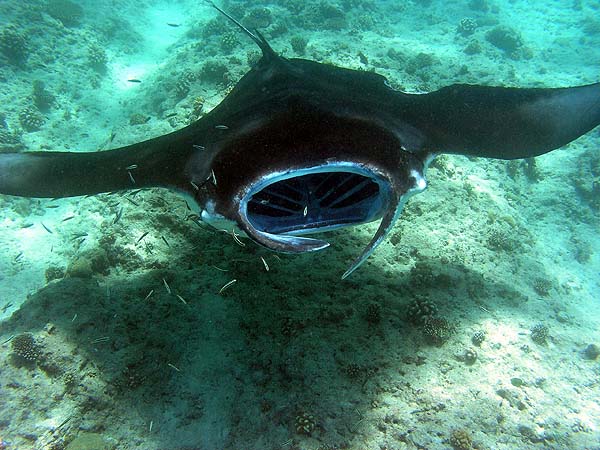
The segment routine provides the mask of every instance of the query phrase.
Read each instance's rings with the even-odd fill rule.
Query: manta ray
[[[258,244],[274,251],[292,253],[310,252],[325,249],[330,243],[307,235],[380,220],[379,228],[366,247],[343,275],[345,279],[380,245],[392,228],[408,198],[426,188],[425,170],[436,156],[444,153],[503,159],[532,158],[563,146],[600,125],[600,83],[566,88],[519,88],[456,84],[425,94],[410,94],[393,89],[384,76],[371,72],[353,70],[304,59],[286,58],[276,53],[258,30],[251,31],[213,3],[208,2],[258,44],[263,56],[217,107],[189,126],[159,137],[112,150],[92,152],[29,152],[0,154],[0,193],[18,196],[57,198],[160,186],[184,194],[202,221],[231,232],[235,227]]]

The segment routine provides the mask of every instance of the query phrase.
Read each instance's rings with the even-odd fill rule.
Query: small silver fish
[[[53,231],[42,222],[40,222],[43,227],[48,233],[53,234]]]
[[[149,233],[147,230],[146,233],[145,231],[137,241],[136,244],[140,242],[143,238],[147,236]]]

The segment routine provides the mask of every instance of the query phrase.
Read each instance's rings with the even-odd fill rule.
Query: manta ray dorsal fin
[[[263,54],[263,56],[268,58],[279,57],[271,47],[262,34],[255,29],[253,33],[240,22],[228,13],[215,4],[212,0],[205,0],[205,2],[214,8],[228,19],[238,27],[257,44],[260,48]]]

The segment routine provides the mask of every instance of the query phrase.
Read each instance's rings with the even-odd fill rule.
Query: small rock
[[[568,323],[570,322],[570,318],[568,314],[567,313],[563,311],[559,311],[556,315],[556,318],[558,322],[563,323]]]
[[[582,352],[585,359],[592,360],[593,360],[597,359],[600,354],[600,348],[598,345],[594,344],[590,344],[586,346],[586,347]]]
[[[66,446],[66,450],[107,450],[111,447],[101,434],[94,433],[82,432]]]
[[[524,384],[523,380],[517,377],[513,377],[512,379],[511,377],[511,384],[516,387],[520,387]]]
[[[477,352],[473,349],[466,349],[463,355],[463,359],[464,363],[468,365],[472,365],[476,362],[477,358]]]

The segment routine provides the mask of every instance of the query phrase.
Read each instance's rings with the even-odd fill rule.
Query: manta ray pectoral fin
[[[468,85],[453,85],[415,98],[415,109],[419,111],[417,120],[430,139],[430,146],[437,151],[484,157],[505,159],[524,158],[540,155],[563,146],[600,125],[600,83],[566,88],[511,88]]]
[[[171,134],[117,149],[97,152],[29,152],[0,154],[0,194],[31,197],[54,198],[96,194],[103,192],[161,186],[181,189],[188,184],[184,178],[184,168],[190,154],[194,151],[191,145],[179,148],[179,131]]]
[[[0,193],[9,195],[48,198],[53,197],[57,198],[99,193],[114,190],[123,189],[134,184],[127,172],[126,167],[134,164],[133,160],[129,163],[122,161],[123,165],[121,170],[116,169],[120,164],[116,161],[111,161],[110,157],[115,155],[112,151],[106,152],[82,153],[58,152],[32,152],[0,154]],[[118,163],[113,166],[112,162]]]

